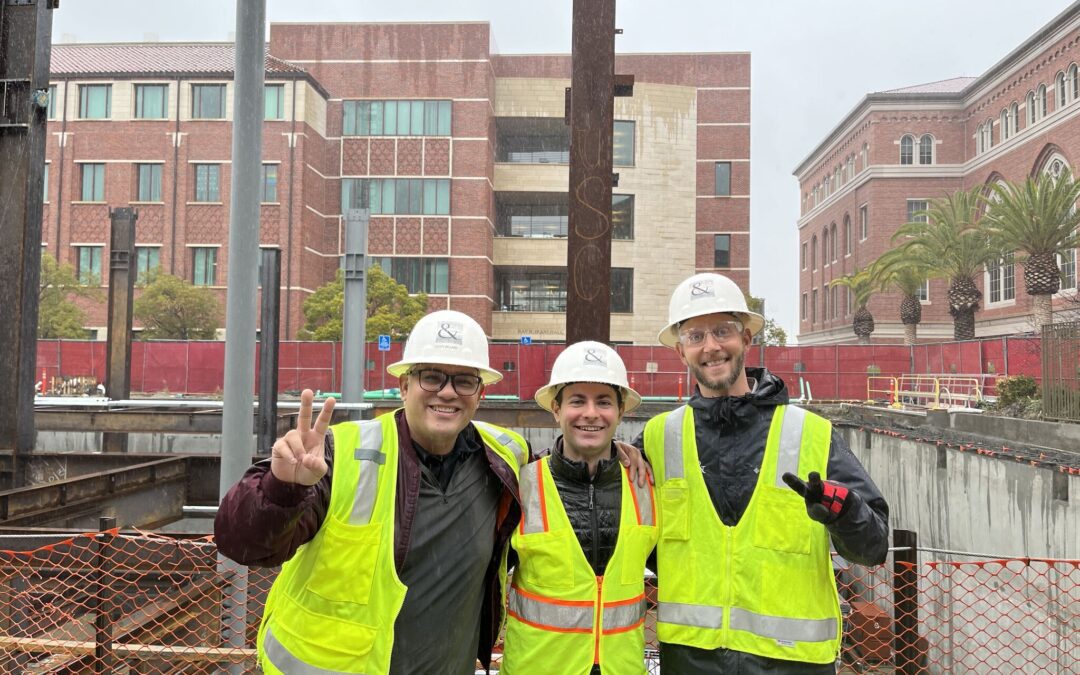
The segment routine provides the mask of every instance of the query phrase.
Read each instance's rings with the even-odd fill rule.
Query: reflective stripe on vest
[[[664,423],[664,479],[684,478],[683,445],[682,441],[684,417],[688,407],[684,405],[677,408],[669,414]]]
[[[594,605],[592,601],[575,601],[551,599],[521,590],[516,586],[511,586],[508,596],[508,612],[520,621],[541,629],[562,632],[588,633],[593,630]]]
[[[361,465],[349,521],[349,525],[365,525],[370,522],[377,495],[379,472],[380,467],[385,464],[386,457],[382,450],[382,424],[377,420],[359,423],[359,447],[354,450],[354,459],[365,464]]]
[[[637,628],[644,623],[647,604],[643,593],[641,596],[620,602],[605,603],[603,610],[603,633],[608,634],[622,632]]]
[[[265,632],[262,644],[266,658],[280,671],[289,675],[349,675],[344,673],[319,668],[301,661],[291,654],[274,636],[272,629],[268,627]]]
[[[816,619],[797,619],[786,617],[778,617],[755,613],[738,607],[732,607],[730,613],[730,628],[749,632],[776,640],[794,642],[819,642],[835,639],[837,631],[837,622],[836,618]]]
[[[544,490],[544,484],[541,473],[541,462],[538,461],[522,470],[519,482],[519,492],[521,500],[523,515],[519,525],[521,534],[529,534],[548,531],[547,511]]]
[[[789,405],[784,408],[785,412],[783,417],[778,450],[775,483],[778,488],[787,489],[786,483],[782,480],[783,473],[790,473],[798,475],[801,441],[806,415],[805,409]]]
[[[636,481],[628,481],[631,488],[631,494],[636,513],[638,525],[652,526],[656,526],[654,495],[653,491],[649,485],[642,487],[638,485]],[[625,466],[622,470],[626,471]]]
[[[516,440],[499,428],[487,423],[473,420],[473,424],[493,436],[498,443],[511,451],[517,460],[519,466],[524,466],[527,461],[527,454],[525,449]]]

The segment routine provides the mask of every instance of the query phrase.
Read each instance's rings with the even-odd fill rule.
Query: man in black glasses
[[[258,639],[259,662],[265,673],[336,672],[455,675],[473,674],[477,657],[487,667],[502,620],[507,544],[522,512],[517,494],[519,468],[529,460],[529,445],[515,432],[473,420],[485,385],[500,381],[501,373],[489,367],[488,344],[482,328],[468,315],[447,310],[430,313],[416,324],[404,348],[403,359],[387,368],[399,381],[404,408],[371,421],[330,425],[334,401],[329,398],[312,424],[312,392],[303,392],[298,427],[274,442],[271,459],[256,463],[223,499],[214,527],[220,552],[244,565],[283,567],[268,597]]]

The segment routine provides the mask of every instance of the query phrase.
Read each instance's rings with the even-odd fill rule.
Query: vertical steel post
[[[363,378],[366,354],[366,308],[367,304],[366,281],[366,256],[369,209],[349,209],[345,216],[345,244],[346,250],[343,263],[344,282],[343,333],[343,367],[342,400],[347,403],[359,403],[363,402],[364,386]],[[350,419],[360,419],[360,410],[350,410],[347,414]]]
[[[259,349],[259,396],[256,453],[269,455],[271,446],[277,437],[277,406],[280,323],[280,272],[281,250],[276,248],[263,248],[261,252],[260,283],[262,288]]]
[[[108,561],[107,548],[112,542],[112,531],[116,526],[116,517],[99,517],[99,533],[95,536],[93,578],[89,592],[89,599],[95,614],[95,641],[93,673],[113,673],[114,669],[112,650],[112,627],[111,614],[112,608],[110,587],[105,570]]]
[[[222,496],[242,475],[253,455],[252,413],[254,400],[254,352],[256,308],[253,302],[257,288],[257,261],[259,235],[262,129],[264,112],[265,38],[266,0],[236,0],[236,53],[231,160],[231,182],[226,323],[225,376],[219,492]],[[246,638],[247,569],[221,557],[218,565],[228,582],[223,591],[222,624],[223,644],[230,647],[245,647]],[[243,673],[242,665],[232,664],[229,672]]]
[[[0,156],[0,262],[0,285],[5,291],[4,318],[0,323],[0,344],[4,345],[6,358],[0,359],[0,449],[13,451],[11,484],[3,487],[21,486],[21,455],[33,449],[35,432],[33,404],[36,363],[38,299],[40,276],[46,128],[48,102],[52,15],[57,0],[42,0],[31,4],[4,3],[0,8]]]
[[[610,342],[611,218],[615,74],[614,70],[615,0],[573,0],[572,73],[569,117],[571,128],[569,182],[566,337],[567,344],[585,340]]]
[[[113,400],[122,400],[130,398],[130,369],[132,338],[132,313],[135,278],[135,247],[137,210],[125,207],[110,210],[110,235],[108,309],[108,327],[106,361],[106,395]],[[128,433],[106,432],[102,436],[103,451],[107,453],[123,453],[128,451]]]
[[[893,530],[894,559],[893,572],[894,607],[894,648],[896,672],[906,675],[915,675],[923,672],[919,650],[919,632],[918,623],[919,597],[917,559],[917,533],[905,530]]]

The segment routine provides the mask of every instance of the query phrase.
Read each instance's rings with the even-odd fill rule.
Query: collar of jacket
[[[697,389],[689,402],[690,407],[703,415],[710,423],[719,427],[742,427],[751,423],[757,418],[758,408],[765,407],[770,408],[788,403],[789,399],[784,381],[764,368],[748,367],[746,371],[747,378],[753,382],[753,391],[741,396],[704,397]]]
[[[591,483],[598,487],[606,486],[620,480],[621,465],[618,459],[616,446],[612,442],[609,456],[600,460],[595,475],[590,476],[587,462],[571,460],[564,455],[563,446],[563,439],[561,435],[556,441],[551,453],[550,467],[553,474],[565,480],[585,484]]]

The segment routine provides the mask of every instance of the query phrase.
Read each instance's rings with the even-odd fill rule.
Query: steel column
[[[259,350],[259,398],[256,451],[260,454],[269,454],[271,446],[277,437],[277,403],[280,326],[280,273],[281,251],[276,248],[263,248],[261,254],[260,283],[262,287]]]
[[[346,230],[345,240],[346,252],[344,258],[343,357],[342,401],[348,403],[358,403],[363,401],[364,387],[363,379],[366,354],[366,256],[369,209],[349,209],[346,214],[345,222]],[[348,411],[349,419],[360,419],[360,411]]]
[[[110,236],[108,310],[108,328],[106,360],[106,395],[112,400],[125,400],[130,398],[130,371],[134,282],[136,223],[139,213],[134,209],[127,207],[110,210],[111,229]],[[121,453],[127,451],[128,434],[104,433],[102,440],[103,451]]]

